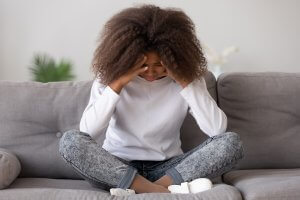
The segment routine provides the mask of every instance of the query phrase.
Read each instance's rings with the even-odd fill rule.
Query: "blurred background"
[[[90,80],[93,76],[90,68],[94,50],[96,48],[98,36],[103,26],[108,19],[123,8],[148,3],[155,4],[162,7],[174,7],[182,9],[195,23],[198,37],[201,43],[206,46],[205,50],[209,59],[209,67],[217,75],[224,72],[260,72],[267,71],[300,72],[300,66],[298,58],[300,51],[300,42],[299,38],[300,32],[300,1],[296,0],[174,0],[145,0],[141,1],[131,0],[113,0],[109,1],[91,0],[79,0],[75,1],[67,0],[0,0],[0,80],[28,81],[33,79],[33,74],[38,72],[28,68],[42,63],[42,58],[33,57],[38,54],[46,54],[57,62],[57,66],[62,66],[59,72],[73,80]],[[72,68],[67,68],[68,62]]]

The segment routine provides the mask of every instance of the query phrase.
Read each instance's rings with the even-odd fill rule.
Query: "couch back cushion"
[[[45,83],[31,82],[0,81],[0,148],[5,148],[15,153],[18,157],[22,166],[20,177],[36,177],[63,178],[82,179],[73,169],[66,164],[59,154],[58,149],[59,140],[64,132],[71,129],[79,129],[79,125],[80,119],[89,99],[90,91],[92,85],[92,81],[70,81]],[[182,133],[182,147],[185,152],[206,139],[206,135],[200,130],[192,116],[188,114],[181,129]],[[216,81],[212,73],[209,72],[205,77],[210,94],[216,99]],[[102,139],[106,138],[103,135]]]
[[[239,133],[244,144],[245,156],[237,165],[237,169],[277,168],[289,168],[300,167],[300,144],[299,146],[300,137],[300,73],[264,72],[248,72],[240,73],[224,73],[217,79],[217,89],[219,106],[226,114],[228,118],[228,126],[227,131],[231,131]]]
[[[20,160],[22,169],[19,177],[38,177],[61,178],[80,178],[71,168],[67,166],[61,158],[58,151],[58,143],[62,133],[70,129],[79,129],[78,122],[87,103],[92,82],[91,81],[71,82],[56,82],[48,83],[1,81],[0,84],[0,139],[0,147],[8,149],[14,152]]]

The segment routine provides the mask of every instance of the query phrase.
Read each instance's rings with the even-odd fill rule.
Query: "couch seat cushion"
[[[140,199],[159,200],[189,199],[202,200],[242,200],[241,194],[239,192],[235,187],[229,185],[223,184],[215,184],[213,188],[209,190],[195,194],[183,194],[151,193],[137,194],[125,197],[117,197],[111,196],[109,192],[96,188],[91,187],[86,181],[82,180],[58,179],[36,178],[18,178],[8,189],[0,190],[0,199],[21,200],[19,199],[41,200],[39,199],[48,200],[59,200],[65,200],[66,199],[71,200],[76,199],[85,200],[102,199],[127,200],[136,200]]]
[[[223,175],[224,181],[226,183],[234,186],[238,188],[242,195],[245,200],[269,200],[296,199],[300,199],[300,168],[293,169],[264,169],[242,170],[237,170],[229,172]]]

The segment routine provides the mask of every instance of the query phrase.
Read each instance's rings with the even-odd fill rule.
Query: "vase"
[[[210,70],[214,75],[216,79],[217,79],[219,75],[223,73],[221,65],[212,65],[211,67],[210,65]]]

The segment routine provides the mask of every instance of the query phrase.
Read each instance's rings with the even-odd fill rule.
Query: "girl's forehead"
[[[153,54],[146,54],[147,58],[147,61],[146,59],[145,63],[150,64],[157,64],[161,62],[159,61],[161,61],[159,56],[156,54],[157,55]]]
[[[146,55],[148,59],[155,59],[160,60],[160,58],[158,54],[156,53],[158,52],[152,51],[148,52],[146,52],[145,55]]]

